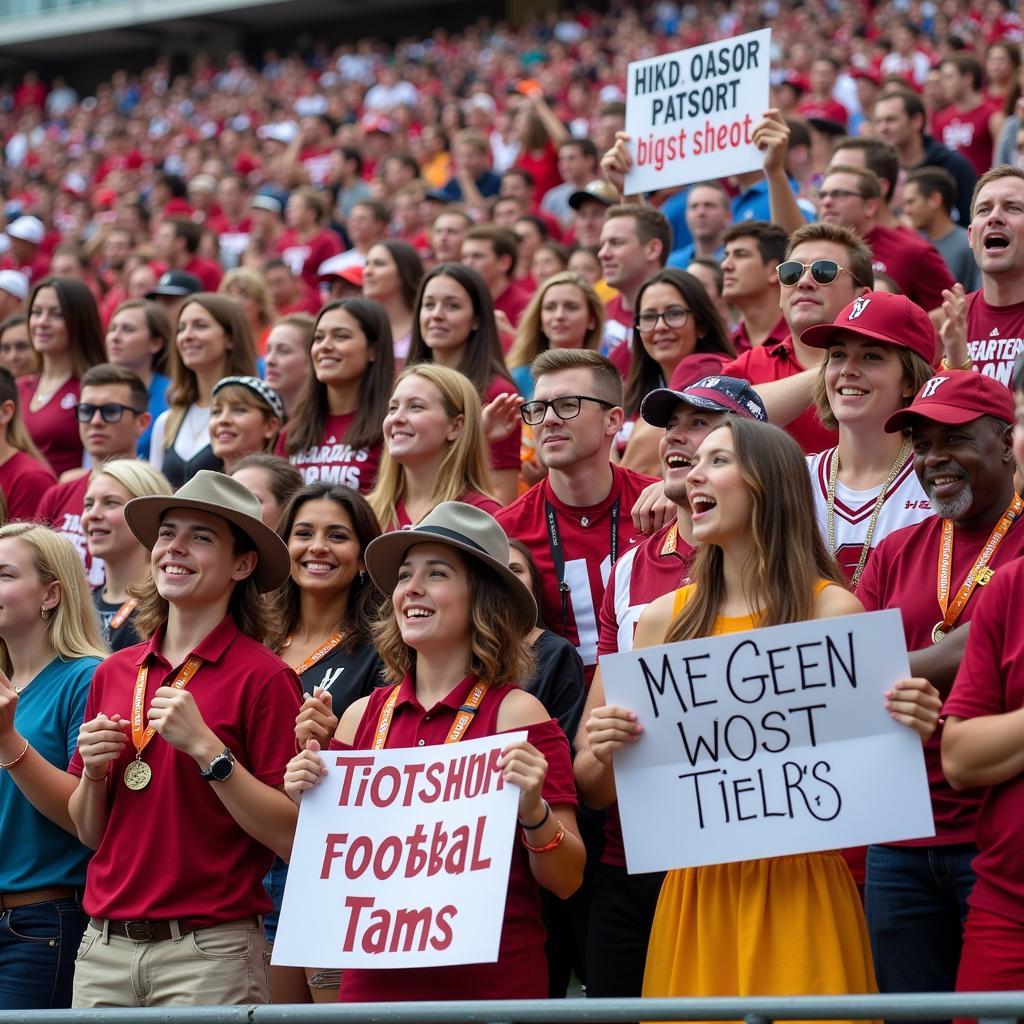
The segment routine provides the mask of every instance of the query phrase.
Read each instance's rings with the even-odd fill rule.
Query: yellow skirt
[[[671,871],[666,876],[658,902],[648,950],[643,991],[644,997],[672,997],[831,995],[875,993],[877,989],[864,916],[857,888],[842,856],[837,852],[806,854]]]

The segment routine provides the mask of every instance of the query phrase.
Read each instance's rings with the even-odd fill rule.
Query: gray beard
[[[938,517],[955,521],[964,517],[970,509],[974,502],[973,492],[969,484],[967,482],[956,498],[946,501],[940,501],[935,498],[932,487],[928,488],[930,502],[933,510]]]

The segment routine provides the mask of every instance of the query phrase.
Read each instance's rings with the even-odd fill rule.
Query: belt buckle
[[[143,920],[133,920],[124,922],[124,930],[126,937],[134,941],[143,942],[148,942],[153,941],[153,927],[151,922]]]

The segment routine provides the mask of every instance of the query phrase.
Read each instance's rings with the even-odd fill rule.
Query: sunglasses
[[[78,421],[82,423],[90,423],[98,410],[103,421],[108,424],[119,422],[126,411],[140,416],[143,410],[138,410],[132,407],[116,403],[107,403],[100,405],[88,403],[79,403],[75,408]]]
[[[853,273],[833,260],[827,259],[819,259],[808,265],[795,260],[788,260],[778,265],[777,272],[780,284],[785,287],[793,287],[801,280],[806,270],[810,269],[813,280],[820,285],[828,285],[834,283],[841,272],[849,273],[855,284],[859,284]]]

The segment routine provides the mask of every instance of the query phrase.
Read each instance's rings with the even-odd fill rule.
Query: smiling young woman
[[[258,452],[269,452],[273,447],[285,416],[283,402],[275,390],[262,380],[256,377],[235,376],[224,378],[214,386],[209,429],[211,447],[215,456],[223,462],[225,472],[231,475],[241,459],[247,455]]]

